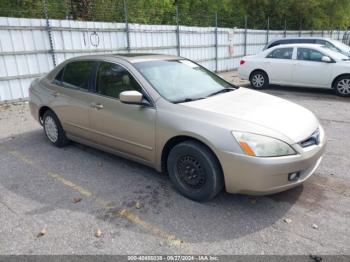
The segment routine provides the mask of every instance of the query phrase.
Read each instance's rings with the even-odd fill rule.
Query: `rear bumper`
[[[31,101],[29,101],[29,107],[31,114],[35,120],[39,122],[40,124],[39,115],[39,109],[38,105],[34,103]]]
[[[243,80],[249,80],[249,74],[245,71],[247,70],[244,70],[243,66],[239,66],[238,69],[238,77]]]
[[[218,156],[223,169],[226,191],[230,193],[240,193],[254,195],[265,195],[280,192],[294,187],[299,185],[308,179],[315,171],[319,165],[321,163],[326,144],[326,140],[324,136],[323,139],[319,145],[312,146],[296,155],[291,156],[263,158],[253,157],[227,152],[223,152]],[[294,173],[299,172],[299,178],[294,181],[289,181],[288,178],[289,174]]]

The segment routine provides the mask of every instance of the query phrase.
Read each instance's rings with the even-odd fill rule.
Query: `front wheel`
[[[343,76],[337,79],[337,80],[334,85],[334,89],[337,95],[345,97],[349,97],[350,95],[350,75],[346,75],[348,76]]]
[[[186,197],[196,201],[204,201],[212,199],[223,189],[224,183],[223,176],[219,162],[210,150],[206,146],[194,141],[185,141],[175,146],[169,154],[167,161],[167,165],[169,176],[171,180],[179,192]]]
[[[266,88],[269,84],[269,80],[267,75],[265,72],[261,71],[256,71],[252,73],[250,77],[250,82],[252,86],[256,89],[262,89]]]

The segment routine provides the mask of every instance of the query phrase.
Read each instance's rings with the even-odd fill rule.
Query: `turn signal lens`
[[[254,152],[250,147],[248,144],[249,143],[243,142],[241,140],[240,144],[241,148],[245,151],[246,154],[252,156],[256,156]]]
[[[244,153],[249,156],[264,157],[275,157],[280,156],[295,155],[296,151],[292,147],[286,143],[280,140],[271,137],[260,135],[250,133],[235,131],[231,131],[236,140],[239,144],[243,152]]]
[[[240,65],[241,65],[245,64],[245,60],[240,60]]]

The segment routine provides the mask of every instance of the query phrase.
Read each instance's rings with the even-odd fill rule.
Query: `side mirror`
[[[145,100],[143,96],[140,92],[133,90],[129,91],[124,91],[120,93],[119,98],[121,102],[127,104],[144,105],[149,105],[149,103],[147,102],[145,102]]]
[[[326,56],[322,56],[321,61],[327,63],[331,63],[332,61],[332,59],[330,57]]]

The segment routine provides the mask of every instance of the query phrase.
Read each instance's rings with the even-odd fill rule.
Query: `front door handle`
[[[57,97],[61,94],[58,92],[54,92],[53,95],[55,97]]]
[[[97,104],[99,103],[95,104],[97,103],[91,103],[91,107],[92,107],[98,110],[103,109],[103,105],[101,104]]]

